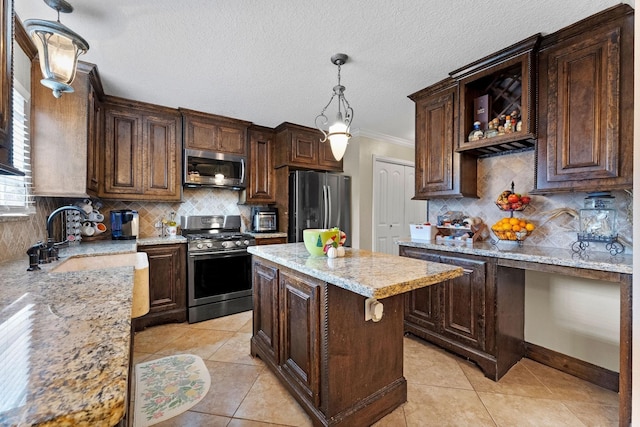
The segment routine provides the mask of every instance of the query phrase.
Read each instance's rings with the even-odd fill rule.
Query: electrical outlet
[[[378,301],[377,299],[373,298],[367,298],[365,301],[365,305],[364,309],[365,313],[365,321],[372,320],[373,322],[377,322],[381,320],[383,315],[383,308],[384,310],[383,304]]]

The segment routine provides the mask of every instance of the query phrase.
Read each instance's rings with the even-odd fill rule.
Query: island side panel
[[[364,321],[364,307],[365,297],[333,285],[327,284],[327,335],[326,347],[322,349],[323,367],[322,411],[332,420],[331,425],[367,426],[391,412],[402,403],[406,402],[407,392],[406,380],[403,376],[403,335],[404,295],[402,294],[380,300],[384,307],[384,313],[380,322]]]
[[[525,270],[514,268],[498,266],[496,275],[497,285],[495,289],[496,294],[495,298],[497,314],[496,319],[497,325],[491,339],[495,339],[495,349],[497,368],[497,378],[501,378],[513,366],[525,356],[524,325]]]
[[[261,358],[267,363],[272,365],[274,368],[280,364],[279,345],[279,330],[280,326],[279,317],[279,301],[278,294],[279,272],[277,267],[254,257],[253,262],[253,334],[251,342],[251,353],[254,357],[259,354],[259,347],[262,351]]]

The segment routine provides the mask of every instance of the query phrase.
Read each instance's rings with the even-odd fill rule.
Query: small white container
[[[410,231],[412,240],[434,240],[436,236],[437,232],[437,227],[431,225],[417,224],[410,224]]]

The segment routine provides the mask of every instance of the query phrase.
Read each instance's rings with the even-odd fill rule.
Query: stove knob
[[[201,243],[197,243],[196,245],[197,249],[203,249],[203,244]]]
[[[233,244],[233,242],[229,242],[225,241],[226,242],[222,242],[222,245],[224,248],[228,248],[232,246]]]
[[[242,244],[242,242],[238,240],[238,241],[235,242],[236,246],[241,246]]]
[[[213,246],[214,245],[210,242],[207,242],[206,245],[207,248],[212,248]]]
[[[243,244],[246,246],[249,246],[250,243],[249,240],[244,240]]]

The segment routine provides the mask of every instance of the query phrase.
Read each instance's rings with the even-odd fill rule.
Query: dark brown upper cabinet
[[[50,89],[41,84],[42,75],[38,60],[32,62],[31,77],[31,143],[32,147],[31,156],[33,179],[33,194],[38,196],[83,198],[89,195],[98,195],[100,181],[102,130],[101,99],[104,95],[97,67],[93,64],[79,61],[75,78],[72,84],[73,92],[59,98],[53,96]],[[62,164],[66,167],[51,167]]]
[[[104,179],[99,196],[103,198],[125,200],[168,201],[180,201],[182,196],[181,173],[182,156],[181,119],[179,112],[174,109],[108,96],[104,103]]]
[[[247,185],[244,195],[244,203],[253,204],[267,204],[276,202],[275,193],[274,146],[275,148],[275,130],[253,125],[249,128],[248,137],[248,176]]]
[[[322,136],[320,130],[286,122],[281,124],[275,129],[276,133],[276,140],[275,167],[289,166],[294,169],[305,169],[327,171],[343,171],[343,160],[337,161],[333,156],[330,146],[329,141],[321,142]]]
[[[460,128],[457,151],[475,155],[491,154],[525,148],[534,146],[536,136],[535,117],[535,55],[537,46],[540,40],[540,33],[452,72],[450,76],[459,82],[459,106]],[[510,116],[515,110],[518,115],[516,122],[520,122],[517,130],[513,128],[502,134],[469,142],[469,135],[473,129],[478,108],[482,110],[490,122],[494,118]],[[484,97],[484,103],[479,106],[474,105]],[[482,130],[486,132],[487,120],[482,125]]]
[[[576,191],[599,191],[632,188],[633,138],[633,49],[634,25],[633,8],[623,4],[606,10],[545,37],[540,47],[539,60],[539,137],[537,146],[536,193],[546,193]]]
[[[184,142],[185,148],[190,149],[233,154],[243,156],[247,156],[247,132],[250,122],[235,119],[181,108],[180,110],[183,118],[184,138]]]
[[[477,165],[476,158],[463,153],[455,152],[458,132],[457,121],[458,104],[457,100],[458,86],[455,80],[448,78],[409,96],[415,103],[416,112],[415,121],[415,194],[414,199],[423,200],[431,198],[472,197],[477,197]]]

